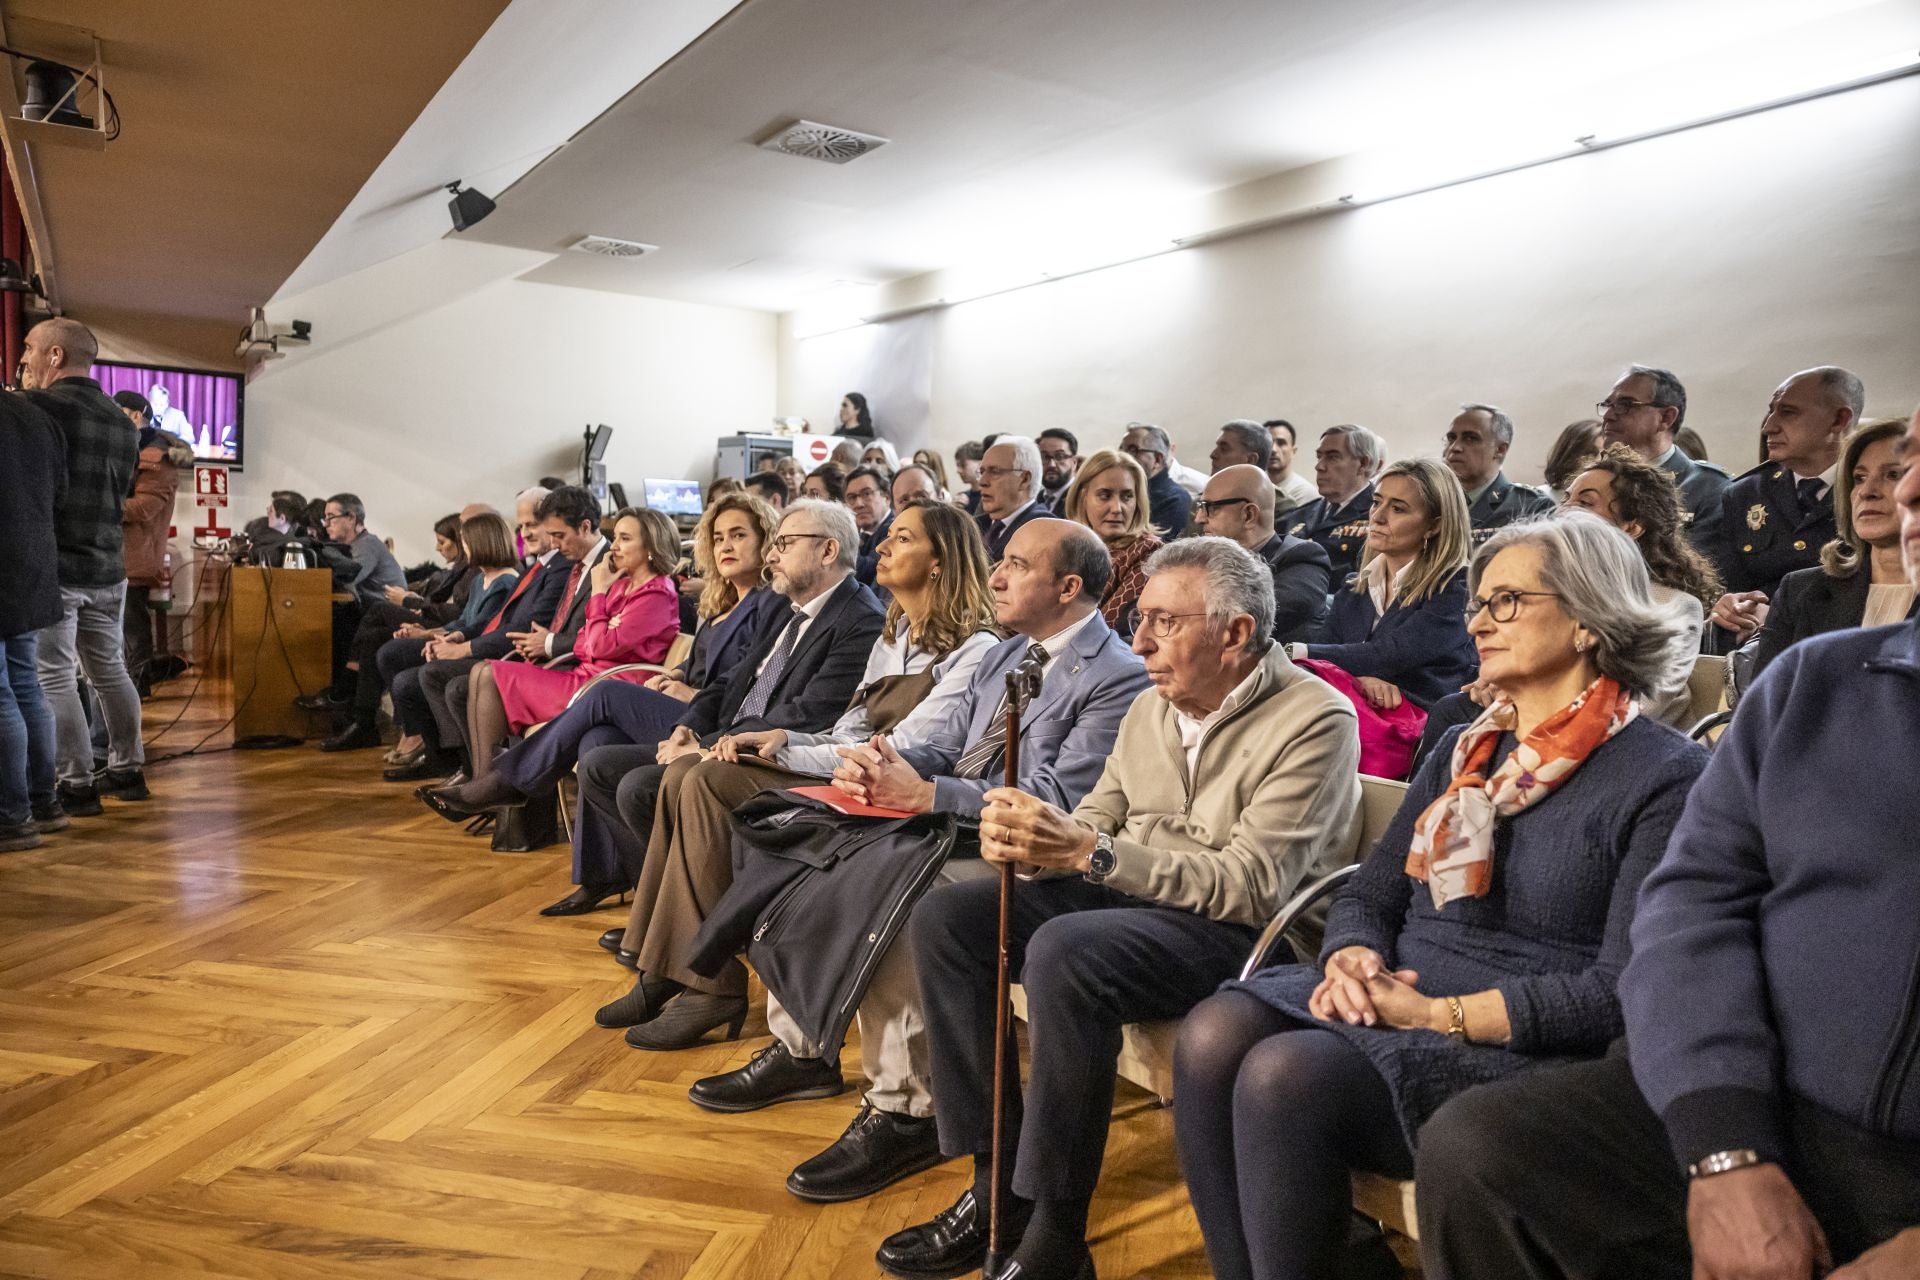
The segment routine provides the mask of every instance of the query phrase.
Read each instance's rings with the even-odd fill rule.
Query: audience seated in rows
[[[602,746],[638,746],[641,760],[669,735],[702,690],[726,684],[780,602],[764,580],[779,519],[767,505],[742,492],[721,498],[707,508],[695,532],[694,565],[705,584],[698,603],[699,624],[689,656],[679,669],[654,675],[638,686],[625,682],[604,682],[587,690],[537,734],[496,756],[490,775],[423,791],[422,800],[455,822],[522,803],[555,784],[587,754]],[[622,869],[617,858],[594,855],[583,862],[577,826],[572,879],[579,889],[544,910],[543,915],[571,915],[593,910],[605,899],[629,891],[638,875],[637,859]]]
[[[843,503],[853,515],[859,534],[859,543],[856,549],[856,579],[870,588],[874,586],[880,545],[887,537],[893,518],[891,495],[892,470],[864,463],[848,475]]]
[[[1913,623],[1819,635],[1781,654],[1742,701],[1641,894],[1620,989],[1626,1035],[1603,1060],[1538,1071],[1460,1094],[1425,1125],[1416,1164],[1422,1264],[1431,1280],[1492,1276],[1561,1280],[1621,1276],[1659,1280],[1743,1276],[1875,1280],[1920,1274],[1920,1109],[1913,1070],[1915,975],[1920,973],[1920,863],[1911,856],[1913,831],[1920,830],[1920,790],[1910,785],[1911,762],[1919,757],[1920,630]],[[1920,467],[1908,467],[1895,489],[1908,585],[1920,585]],[[1890,762],[1888,785],[1862,784],[1859,761]],[[1902,440],[1902,459],[1920,454],[1920,414]]]
[[[1687,403],[1685,388],[1671,370],[1631,364],[1596,407],[1601,416],[1603,441],[1628,446],[1648,461],[1673,473],[1690,517],[1687,533],[1696,548],[1711,556],[1722,524],[1722,499],[1730,480],[1725,470],[1711,463],[1692,459],[1674,443],[1674,434],[1683,424]]]
[[[909,506],[929,504],[950,505],[951,499],[938,472],[919,463],[912,463],[904,466],[894,474],[890,488],[891,505],[896,512]]]
[[[1291,513],[1290,535],[1318,543],[1329,555],[1335,590],[1343,587],[1358,567],[1367,534],[1367,527],[1374,500],[1374,480],[1386,462],[1385,444],[1378,435],[1361,426],[1346,424],[1327,429],[1320,437],[1315,457],[1315,482],[1319,497]]]
[[[520,734],[557,716],[586,684],[603,673],[639,684],[650,674],[619,670],[635,664],[661,664],[679,631],[678,590],[671,575],[680,558],[678,531],[670,518],[656,510],[627,508],[615,514],[608,552],[593,565],[583,594],[587,595],[581,627],[568,653],[537,666],[535,661],[493,659],[472,671],[468,699],[468,739],[473,778],[483,778],[491,772],[494,754],[509,734]]]
[[[1564,428],[1549,451],[1543,470],[1547,490],[1556,501],[1565,502],[1573,477],[1586,468],[1593,459],[1599,456],[1605,443],[1602,437],[1602,425],[1599,419],[1582,419],[1569,424]]]
[[[1257,556],[1272,572],[1274,592],[1273,638],[1284,644],[1307,640],[1325,622],[1332,588],[1330,564],[1325,551],[1316,543],[1274,530],[1273,504],[1276,494],[1264,466],[1233,464],[1216,470],[1195,507],[1195,527],[1202,533],[1227,538]]]
[[[1293,468],[1297,450],[1297,430],[1287,419],[1270,419],[1261,424],[1268,430],[1272,451],[1267,468],[1270,479],[1280,496],[1276,499],[1276,520],[1316,499],[1319,495],[1312,481],[1294,472]]]
[[[1041,473],[1036,501],[1054,515],[1063,515],[1066,496],[1077,474],[1080,463],[1078,438],[1065,428],[1052,427],[1041,431],[1035,439],[1041,460]]]
[[[1004,554],[1014,533],[1028,522],[1051,514],[1036,499],[1042,468],[1040,449],[1031,438],[1001,433],[984,453],[980,474],[981,507],[975,518],[984,540],[989,561],[996,564]]]
[[[885,624],[866,661],[860,685],[842,714],[824,734],[748,728],[723,735],[706,751],[686,751],[667,767],[623,947],[637,958],[633,992],[598,1012],[602,1026],[631,1028],[626,1041],[635,1048],[667,1050],[689,1047],[717,1025],[730,1024],[735,1034],[746,1007],[746,971],[729,956],[711,972],[697,971],[688,961],[695,937],[732,882],[734,870],[729,821],[733,808],[764,790],[825,781],[840,762],[834,748],[865,743],[884,733],[904,751],[919,746],[967,695],[970,680],[997,641],[983,545],[971,520],[956,509],[913,508],[901,514],[881,554],[880,582],[892,595]],[[777,1033],[781,1024],[776,1000],[768,1015]],[[838,1069],[827,1069],[838,1092]]]
[[[1419,774],[1386,834],[1333,904],[1319,962],[1267,968],[1205,1002],[1183,1026],[1176,1060],[1176,1134],[1214,1275],[1303,1280],[1342,1274],[1351,1169],[1409,1178],[1423,1123],[1457,1092],[1574,1056],[1598,1054],[1621,1030],[1616,981],[1625,962],[1636,891],[1664,849],[1707,753],[1639,712],[1638,699],[1659,675],[1674,627],[1650,597],[1645,563],[1629,539],[1592,516],[1573,512],[1502,530],[1476,554],[1471,570],[1474,643],[1502,696],[1471,725],[1454,732]]]
[[[801,497],[821,502],[840,503],[844,501],[848,473],[848,469],[831,460],[821,464],[808,473],[801,487]]]
[[[1723,496],[1718,536],[1709,550],[1726,584],[1728,596],[1714,608],[1714,618],[1739,644],[1751,640],[1762,622],[1766,605],[1788,573],[1818,566],[1822,549],[1836,537],[1836,470],[1844,439],[1863,413],[1865,393],[1859,378],[1843,368],[1825,366],[1796,373],[1774,390],[1761,428],[1766,454],[1759,466],[1730,482]]]
[[[1238,969],[1261,926],[1295,889],[1344,858],[1358,798],[1357,745],[1352,709],[1325,684],[1294,668],[1271,640],[1271,575],[1257,558],[1225,539],[1202,537],[1169,544],[1151,559],[1133,646],[1154,689],[1131,699],[1110,754],[1078,803],[1021,787],[987,787],[979,814],[982,855],[1036,874],[1013,898],[1009,965],[1026,994],[1033,1057],[1024,1092],[1009,1099],[1005,1196],[1012,1254],[1006,1274],[1039,1277],[1091,1276],[1086,1217],[1103,1162],[1123,1024],[1178,1018]],[[941,1153],[973,1157],[973,1183],[950,1208],[883,1241],[877,1261],[897,1275],[953,1274],[984,1256],[990,1191],[997,885],[990,879],[937,887],[917,908],[908,926],[923,999]]]
[[[1141,465],[1125,452],[1101,450],[1085,461],[1067,492],[1060,516],[1090,528],[1106,547],[1111,561],[1111,573],[1098,607],[1108,626],[1125,634],[1130,613],[1145,582],[1144,563],[1162,544],[1163,530],[1152,526],[1145,496],[1148,481]]]

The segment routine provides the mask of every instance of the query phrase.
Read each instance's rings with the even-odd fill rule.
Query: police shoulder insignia
[[[1748,527],[1752,530],[1760,530],[1765,526],[1767,519],[1767,512],[1764,504],[1755,503],[1747,510],[1746,519]]]

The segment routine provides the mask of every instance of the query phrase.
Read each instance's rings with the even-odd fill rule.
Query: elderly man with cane
[[[1271,644],[1272,578],[1264,563],[1225,538],[1201,537],[1170,544],[1150,559],[1133,635],[1155,689],[1133,702],[1099,784],[1070,814],[1015,787],[990,790],[980,819],[983,857],[1014,868],[1023,880],[1007,895],[1007,968],[1027,993],[1033,1055],[1027,1088],[1004,1094],[1001,1149],[1015,1156],[1008,1184],[995,1187],[993,1125],[996,1033],[1006,1015],[996,928],[1002,884],[977,880],[937,887],[920,903],[908,927],[926,1009],[941,1150],[974,1157],[974,1182],[953,1207],[884,1241],[876,1261],[898,1277],[950,1275],[987,1260],[990,1200],[999,1192],[1002,1251],[989,1280],[1091,1277],[1086,1221],[1105,1146],[1122,1025],[1178,1017],[1238,970],[1260,929],[1295,888],[1344,861],[1359,800],[1357,728],[1351,706]]]

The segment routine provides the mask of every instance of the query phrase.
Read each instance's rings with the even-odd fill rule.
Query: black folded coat
[[[733,814],[733,884],[704,922],[686,964],[695,972],[710,976],[741,951],[802,1032],[829,1059],[837,1058],[847,1030],[878,964],[954,848],[957,825],[951,815],[929,814],[897,819],[853,818],[791,791],[769,789],[738,807]]]

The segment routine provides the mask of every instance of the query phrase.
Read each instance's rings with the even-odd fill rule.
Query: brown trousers
[[[708,979],[687,970],[684,964],[698,930],[732,883],[730,816],[734,808],[762,790],[817,783],[819,779],[758,763],[728,763],[686,755],[668,766],[661,783],[658,807],[622,947],[637,953],[640,972],[678,982],[695,991],[724,996],[746,995],[746,969],[736,958],[716,978]]]

